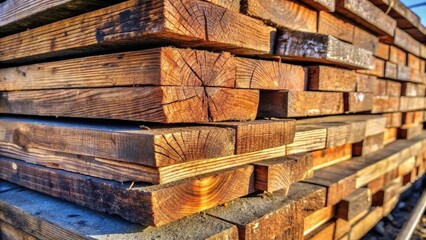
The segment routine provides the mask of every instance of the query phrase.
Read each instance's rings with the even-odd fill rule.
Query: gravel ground
[[[409,218],[412,210],[415,206],[423,191],[425,191],[425,182],[423,178],[423,184],[419,184],[415,187],[412,187],[411,192],[409,190],[404,194],[400,197],[400,200],[395,208],[388,216],[384,218],[368,233],[362,238],[365,240],[386,240],[395,239],[397,235],[400,231],[403,225]],[[426,239],[426,212],[423,217],[419,223],[415,232],[411,240],[419,240]]]

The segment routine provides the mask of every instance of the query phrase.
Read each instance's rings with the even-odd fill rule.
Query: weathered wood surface
[[[423,84],[419,84],[407,82],[403,82],[405,83],[402,83],[401,93],[402,96],[417,97],[424,97],[426,92],[426,86]]]
[[[397,27],[395,31],[394,44],[397,46],[415,55],[415,56],[419,56],[420,54],[420,43],[404,31],[398,28]]]
[[[400,97],[399,111],[403,112],[412,111],[421,110],[425,108],[424,103],[425,97]]]
[[[401,119],[403,125],[416,125],[423,122],[424,120],[423,111],[415,111],[413,112],[408,112],[402,113]]]
[[[16,118],[10,117],[0,117],[0,141],[16,145],[24,150],[41,149],[78,155],[122,161],[156,167],[165,166],[200,159],[212,158],[233,155],[239,144],[235,141],[244,141],[244,139],[237,140],[235,131],[226,127],[195,126],[177,127],[155,126],[146,127],[136,124],[121,125],[117,124],[99,124],[65,121]],[[291,127],[292,121],[275,121],[271,125],[278,126],[283,125],[281,129],[275,128],[274,134],[289,134],[289,138],[286,142],[291,139],[291,129],[286,129],[286,126]],[[257,138],[262,131],[253,133],[246,132],[245,139]],[[264,129],[270,125],[265,122]]]
[[[243,13],[248,15],[265,21],[272,25],[277,26],[283,27],[288,29],[292,29],[309,32],[317,32],[317,12],[301,4],[296,1],[282,0],[242,0],[241,5],[242,14]]]
[[[357,92],[350,92],[348,93],[344,93],[344,106],[345,112],[350,113],[362,112],[371,111],[373,107],[373,94],[369,93]]]
[[[388,60],[389,59],[389,55],[390,47],[389,45],[381,42],[380,41],[377,45],[376,50],[374,55],[384,60]]]
[[[336,2],[336,11],[350,18],[356,22],[375,32],[388,39],[392,39],[396,28],[396,20],[395,20],[388,16],[368,0],[344,0]]]
[[[398,129],[398,138],[403,139],[411,139],[419,135],[423,132],[423,123],[409,126],[402,126],[402,127]]]
[[[385,66],[385,70],[384,75],[386,78],[393,79],[397,79],[398,77],[398,75],[397,70],[398,72],[397,64],[395,63],[389,62],[391,61],[386,61]]]
[[[247,166],[182,181],[173,184],[154,186],[141,186],[137,185],[130,187],[130,183],[123,184],[59,170],[55,170],[6,158],[0,158],[0,178],[22,186],[99,211],[118,215],[130,221],[143,224],[158,226],[168,223],[248,194],[253,191],[254,171],[253,166]]]
[[[335,215],[335,206],[327,206],[309,215],[304,218],[304,231],[305,239],[309,238],[307,236],[314,232],[327,222],[332,219]]]
[[[310,234],[306,235],[305,234],[305,239],[310,240],[332,240],[335,238],[333,238],[335,230],[336,225],[335,222],[331,221],[329,221],[313,231]]]
[[[356,26],[354,30],[354,34],[353,45],[367,50],[373,53],[375,53],[379,42],[379,38],[375,35],[361,28]]]
[[[26,31],[19,34],[11,35],[0,39],[0,63],[20,63],[65,56],[103,52],[107,49],[117,49],[124,46],[146,46],[172,43],[184,47],[189,46],[193,47],[200,46],[220,49],[224,51],[228,50],[234,53],[249,54],[269,54],[271,50],[271,38],[276,30],[266,26],[260,21],[216,5],[207,2],[196,0],[173,1],[167,0],[144,1],[132,0],[109,7]],[[249,28],[240,26],[250,26]]]
[[[354,156],[365,156],[375,152],[383,148],[384,146],[384,133],[381,133],[367,137],[361,142],[353,144],[353,148],[352,152]]]
[[[307,153],[308,154],[300,154],[290,155],[285,157],[273,159],[268,160],[254,163],[255,169],[255,187],[256,189],[268,192],[274,192],[281,189],[286,189],[290,187],[290,185],[294,183],[304,179],[310,177],[313,164],[313,158],[311,154]]]
[[[315,170],[323,168],[334,164],[343,161],[350,159],[352,156],[352,148],[351,144],[345,144],[345,145],[334,147],[324,149],[315,151],[312,152],[313,158],[313,169]]]
[[[386,145],[395,141],[398,137],[398,128],[386,128],[384,134],[384,142],[383,140],[384,145]]]
[[[177,238],[182,239],[204,238],[215,239],[238,239],[238,232],[235,226],[226,222],[213,217],[199,214],[194,215],[161,227],[156,227],[142,226],[138,224],[134,224],[120,218],[106,214],[97,212],[71,203],[7,183],[3,181],[0,186],[15,186],[14,190],[0,193],[0,211],[2,212],[1,219],[13,225],[18,226],[38,239],[104,239],[117,238],[126,240],[135,239],[147,239],[156,238],[160,235],[162,239],[172,240]]]
[[[299,31],[294,31],[285,29],[278,33],[275,54],[286,60],[299,61],[306,61],[337,65],[348,67],[354,69],[370,69],[374,66],[372,53],[364,49],[356,47],[348,43],[346,43],[332,36]]]
[[[242,122],[224,122],[210,123],[214,126],[235,129],[235,154],[239,154],[253,152],[271,148],[279,147],[285,145],[293,143],[295,136],[296,121],[291,119],[275,119],[273,120],[261,120]]]
[[[376,97],[373,97],[373,104],[372,113],[381,113],[392,112],[396,112],[399,110],[400,98],[398,97],[378,96],[374,96]]]
[[[259,195],[242,198],[230,202],[225,206],[219,206],[207,211],[207,214],[217,217],[233,224],[237,225],[240,235],[240,239],[261,239],[265,238],[270,239],[303,239],[303,218],[308,215],[324,207],[325,203],[326,193],[325,188],[313,185],[301,183],[296,183],[291,186],[289,192],[283,191],[277,191],[269,196]]]
[[[2,221],[0,221],[0,238],[6,240],[35,240],[37,239],[33,236],[24,231],[23,231],[15,226],[9,224],[9,223]]]
[[[258,116],[263,117],[298,117],[315,116],[339,114],[344,113],[344,108],[343,93],[329,92],[310,92],[306,91],[302,92],[267,91],[266,91],[262,91],[260,97]]]
[[[168,123],[222,121],[233,120],[254,120],[257,112],[257,99],[259,94],[257,90],[220,88],[187,87],[174,87],[146,87],[94,88],[55,90],[16,91],[0,93],[0,113],[33,115],[112,119],[143,121]]]
[[[16,0],[12,1],[3,1],[0,5],[0,36],[6,35],[22,31],[74,16],[124,1],[124,0],[89,1],[75,0],[37,0],[29,2],[24,0]]]
[[[349,236],[349,240],[355,240],[360,239],[382,219],[383,215],[383,208],[381,207],[375,207],[368,213],[366,217],[362,219],[354,225],[352,226],[351,231]]]
[[[307,67],[308,73],[308,90],[325,91],[351,92],[355,91],[356,83],[356,73],[353,71],[344,69],[318,65],[319,66],[311,66]]]
[[[389,202],[393,197],[398,196],[399,196],[400,190],[402,186],[402,179],[400,178],[396,178],[398,179],[395,179],[390,183],[382,190],[378,192],[372,196],[372,205],[375,206],[383,206]]]
[[[291,154],[302,153],[320,149],[324,149],[326,147],[327,135],[327,129],[321,126],[296,125],[296,131],[294,141],[292,144],[286,145],[287,154]]]
[[[334,12],[335,10],[335,1],[333,0],[301,0],[310,6],[320,11],[325,11]]]
[[[355,27],[351,22],[344,19],[340,18],[334,14],[321,11],[318,16],[318,33],[330,35],[335,37],[346,42],[353,43],[354,37],[354,31]]]
[[[406,52],[399,48],[395,46],[391,45],[390,48],[389,57],[389,61],[390,61],[397,64],[404,65],[406,64],[406,60],[407,56]]]
[[[303,91],[305,74],[302,67],[283,63],[234,57],[229,52],[215,53],[206,51],[165,47],[139,51],[119,53],[88,57],[0,69],[0,91],[6,91],[71,88],[106,87],[147,85],[168,86],[210,86],[234,88],[275,89],[283,89]]]
[[[372,75],[375,76],[380,77],[384,77],[385,73],[385,61],[381,59],[377,58],[374,58],[374,68],[369,70],[358,70],[357,72],[364,74]]]
[[[367,75],[358,73],[357,75],[356,73],[356,78],[357,82],[356,89],[357,92],[364,92],[369,93],[373,92],[375,87],[375,83],[377,78],[374,76]]]
[[[367,188],[360,188],[355,191],[349,195],[343,198],[338,204],[336,214],[337,217],[349,221],[353,219],[362,214],[367,213],[371,206],[372,202],[372,198],[370,190]]]

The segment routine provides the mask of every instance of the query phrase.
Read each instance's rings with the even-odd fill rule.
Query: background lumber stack
[[[286,0],[209,0],[95,1],[65,0],[53,2],[37,0],[30,4],[22,0],[5,0],[0,6],[0,180],[0,238],[13,239],[68,239],[91,238],[153,239],[359,239],[394,208],[400,195],[425,174],[426,166],[426,133],[422,130],[426,112],[426,32],[417,17],[399,2],[391,6],[379,0],[296,1]]]

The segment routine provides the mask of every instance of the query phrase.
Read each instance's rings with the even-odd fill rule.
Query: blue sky
[[[412,11],[414,11],[421,19],[423,25],[426,26],[426,6],[422,6],[422,7],[413,8]],[[426,0],[401,0],[404,4],[408,6],[413,5],[417,3],[421,3],[426,2]]]

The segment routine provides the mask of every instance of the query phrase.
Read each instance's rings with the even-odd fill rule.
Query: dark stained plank
[[[219,48],[224,51],[228,50],[234,53],[249,54],[269,54],[271,50],[271,38],[276,30],[266,26],[260,21],[216,5],[198,0],[185,0],[179,1],[161,0],[147,1],[131,0],[116,5],[26,31],[21,33],[8,36],[0,39],[0,63],[20,63],[65,56],[103,52],[107,49],[111,50],[126,47],[161,45],[173,43],[174,45],[183,46]],[[241,26],[251,26],[249,28]]]
[[[332,36],[328,35],[311,33],[307,32],[288,30],[286,29],[278,34],[277,39],[275,54],[286,60],[299,61],[306,61],[337,65],[348,67],[354,69],[370,69],[374,66],[372,53],[364,49],[356,47],[348,43],[343,42]]]
[[[253,177],[254,170],[252,166],[246,166],[217,173],[189,179],[170,184],[154,186],[137,185],[133,186],[129,183],[124,184],[117,182],[104,180],[59,170],[55,170],[6,158],[0,158],[0,178],[28,188],[102,212],[118,215],[130,221],[148,225],[159,226],[168,223],[248,194],[253,191]]]
[[[77,117],[88,118],[115,119],[170,123],[220,121],[233,120],[254,120],[257,112],[257,105],[258,91],[254,90],[242,89],[190,87],[179,87],[144,87],[94,88],[55,90],[15,91],[0,93],[0,112],[2,113],[49,116]]]

